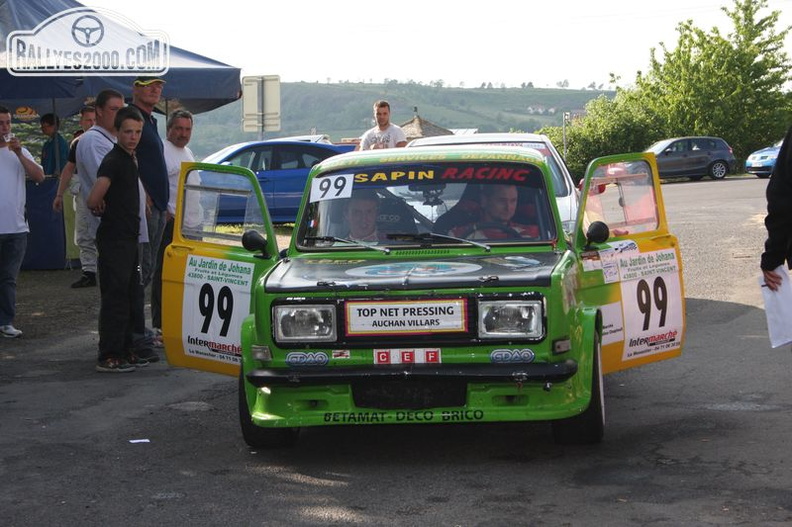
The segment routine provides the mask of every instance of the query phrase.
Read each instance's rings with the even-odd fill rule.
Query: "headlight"
[[[542,321],[543,317],[542,302],[538,301],[502,300],[504,301],[480,301],[479,306],[479,337],[495,339],[512,338],[541,338],[543,334]]]
[[[283,305],[273,307],[273,319],[276,340],[280,342],[297,342],[301,341],[322,342],[331,342],[336,340],[335,306],[329,305]]]

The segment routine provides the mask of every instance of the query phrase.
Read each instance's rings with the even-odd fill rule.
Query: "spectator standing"
[[[64,195],[67,189],[73,197],[79,194],[79,181],[73,177],[76,170],[76,152],[77,142],[82,134],[92,127],[96,122],[96,116],[94,106],[84,106],[80,112],[81,116],[79,121],[80,129],[75,133],[69,148],[66,164],[60,174],[60,180],[56,196],[53,202],[53,210],[59,212],[63,210]],[[76,210],[78,200],[74,199],[74,210]]]
[[[44,181],[44,172],[41,166],[36,164],[30,152],[24,148],[11,131],[11,112],[6,108],[0,106],[0,333],[3,337],[14,338],[21,336],[23,332],[13,327],[16,305],[16,282],[25,253],[29,228],[25,217],[26,191],[25,176],[37,182]]]
[[[108,373],[122,373],[135,371],[135,356],[130,356],[133,342],[133,313],[138,303],[142,302],[142,290],[139,273],[139,239],[141,228],[140,188],[135,150],[139,142],[143,126],[143,117],[135,107],[125,107],[117,112],[114,123],[117,133],[117,142],[98,167],[96,181],[89,194],[87,205],[93,214],[101,217],[96,236],[99,258],[101,305],[99,321],[99,353],[96,371]]]
[[[168,172],[165,161],[163,144],[157,129],[157,121],[153,116],[155,105],[160,101],[165,81],[156,77],[137,77],[133,83],[132,94],[132,105],[140,111],[144,119],[143,133],[136,150],[140,178],[146,193],[148,232],[148,243],[144,243],[141,248],[141,261],[143,285],[145,288],[152,279],[156,262],[156,253],[159,247],[165,227],[169,192]]]
[[[81,227],[79,223],[81,218],[76,215],[79,205],[85,207],[84,202],[79,201],[80,187],[78,179],[73,177],[76,170],[76,156],[77,142],[80,136],[94,125],[96,121],[95,110],[93,106],[84,106],[80,112],[80,129],[75,133],[69,148],[66,164],[61,172],[57,192],[53,202],[52,207],[55,212],[64,212],[64,222],[66,229],[66,236],[74,240],[73,244],[79,248],[78,237]],[[82,277],[72,284],[72,288],[92,286],[90,280],[86,281]],[[70,211],[64,210],[64,195],[68,187],[70,198],[66,207],[70,207]],[[81,268],[85,267],[81,263]]]
[[[80,193],[77,199],[76,222],[76,241],[80,251],[80,258],[82,269],[82,275],[78,281],[72,284],[73,288],[91,287],[96,286],[97,257],[96,240],[96,230],[99,224],[99,219],[92,215],[86,204],[88,196],[96,180],[98,168],[104,158],[112,149],[115,143],[114,119],[117,113],[124,105],[123,95],[115,90],[108,89],[101,92],[96,97],[95,106],[96,124],[82,135],[76,147],[76,171],[79,182]]]
[[[390,148],[406,146],[406,137],[403,131],[399,126],[395,125],[390,122],[390,106],[388,102],[384,100],[375,101],[373,108],[376,125],[362,135],[357,150],[364,150]]]
[[[781,286],[782,278],[776,270],[785,263],[792,268],[792,127],[790,127],[780,149],[766,192],[768,214],[765,219],[765,224],[768,234],[760,266],[764,276],[765,283],[771,290],[776,291]]]
[[[169,198],[167,206],[166,223],[162,238],[157,255],[151,290],[151,303],[152,323],[155,333],[161,334],[162,320],[162,269],[165,248],[172,242],[175,216],[175,207],[178,181],[182,162],[194,162],[194,155],[187,145],[191,139],[193,124],[193,117],[190,112],[183,110],[178,110],[171,113],[166,124],[166,140],[163,145],[169,183]]]
[[[53,113],[44,114],[40,119],[40,127],[42,132],[47,138],[42,146],[41,155],[42,167],[46,176],[59,176],[67,162],[69,147],[68,143],[64,137],[59,133],[60,121],[58,116]]]

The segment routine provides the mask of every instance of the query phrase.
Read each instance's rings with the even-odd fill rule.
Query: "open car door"
[[[680,355],[685,335],[686,318],[681,256],[677,239],[668,228],[654,153],[639,153],[604,157],[592,161],[587,171],[577,223],[575,249],[580,254],[581,300],[586,305],[599,306],[602,316],[602,361],[603,373],[618,371]],[[610,232],[606,241],[590,242],[586,237],[591,226],[602,227],[598,222],[606,224]]]
[[[238,376],[241,359],[241,327],[243,319],[250,313],[251,291],[258,278],[275,264],[278,258],[277,242],[261,191],[255,175],[245,168],[185,162],[182,167],[178,191],[173,240],[165,251],[163,266],[163,339],[168,360],[171,365]],[[242,235],[249,230],[256,230],[266,238],[265,251],[250,252],[242,247]],[[229,214],[228,207],[244,211],[243,223],[230,225],[220,221]]]

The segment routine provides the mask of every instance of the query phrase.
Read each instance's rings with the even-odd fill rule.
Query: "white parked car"
[[[530,148],[538,151],[545,156],[552,172],[554,188],[557,204],[564,229],[568,233],[573,231],[579,203],[579,193],[567,168],[560,154],[546,135],[530,133],[475,133],[477,134],[436,136],[416,139],[408,143],[407,147],[419,147],[431,145],[459,145],[482,144]]]

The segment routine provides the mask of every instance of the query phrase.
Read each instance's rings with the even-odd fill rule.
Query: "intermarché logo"
[[[167,35],[158,31],[143,31],[123,17],[110,11],[84,7],[80,7],[61,12],[48,18],[32,30],[19,30],[9,33],[6,41],[8,69],[11,74],[19,76],[70,75],[78,76],[95,75],[131,75],[146,74],[154,76],[162,75],[168,71],[170,50]]]

